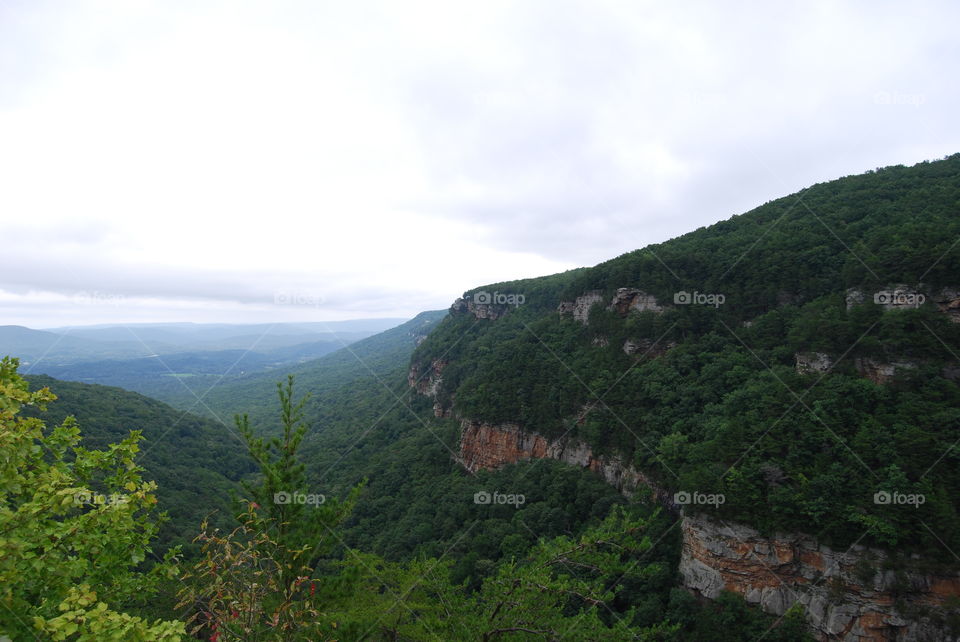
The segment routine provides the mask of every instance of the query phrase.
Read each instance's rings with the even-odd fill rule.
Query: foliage
[[[548,437],[581,438],[597,453],[617,453],[671,490],[724,494],[726,503],[705,509],[765,530],[804,530],[837,547],[858,543],[918,552],[934,550],[947,563],[960,545],[959,450],[953,447],[960,418],[960,392],[955,381],[960,359],[960,330],[935,303],[943,288],[959,286],[960,246],[952,242],[960,235],[960,154],[938,162],[884,169],[815,186],[731,219],[582,271],[533,280],[485,286],[477,290],[522,293],[528,301],[492,322],[460,311],[452,314],[416,349],[411,361],[422,369],[440,358],[447,362],[437,400],[459,416],[495,423],[513,422]],[[900,283],[916,288],[927,297],[920,309],[888,311],[873,302],[873,294]],[[620,287],[633,287],[656,296],[664,310],[622,314],[608,304]],[[596,291],[603,301],[591,309],[587,326],[557,312],[557,304]],[[823,352],[836,362],[828,372],[803,375],[795,368],[799,354]],[[675,292],[723,293],[726,302],[719,306],[674,304]],[[893,382],[878,384],[864,378],[872,364],[901,364]],[[925,498],[920,506],[875,501],[878,492]],[[864,303],[846,305],[849,289],[860,290]],[[651,349],[628,355],[623,348],[628,341]]]
[[[17,373],[18,360],[7,358],[0,361],[0,566],[0,630],[19,639],[33,637],[39,629],[54,639],[179,639],[184,627],[178,622],[146,622],[114,610],[118,607],[139,602],[153,593],[160,578],[177,573],[173,553],[146,573],[140,568],[152,553],[150,541],[158,531],[157,521],[150,516],[156,504],[155,483],[141,479],[142,468],[135,463],[141,434],[134,430],[127,438],[100,451],[80,447],[80,429],[72,417],[50,430],[40,419],[18,416],[24,406],[42,408],[56,397],[46,388],[30,393],[27,383]]]
[[[143,435],[136,461],[144,468],[144,477],[157,483],[156,494],[160,508],[170,516],[162,525],[154,545],[158,551],[192,540],[201,521],[208,518],[216,527],[233,528],[231,495],[241,489],[238,482],[255,471],[255,464],[247,452],[241,437],[234,428],[218,421],[201,418],[136,393],[118,388],[63,381],[44,376],[26,376],[32,386],[49,388],[59,399],[42,413],[34,408],[25,408],[23,415],[42,418],[48,423],[58,423],[73,415],[84,428],[83,446],[90,449],[103,448],[124,438],[133,426]],[[185,552],[193,553],[191,545],[185,545]]]

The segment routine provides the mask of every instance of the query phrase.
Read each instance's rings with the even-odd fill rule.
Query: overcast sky
[[[729,217],[809,184],[890,164],[910,164],[959,151],[960,4],[911,2],[498,2],[200,2],[0,0],[0,323],[42,327],[117,321],[285,321],[407,316],[448,306],[462,291],[485,283],[542,275],[595,263]]]

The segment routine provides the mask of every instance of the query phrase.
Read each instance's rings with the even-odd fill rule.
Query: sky
[[[97,323],[318,321],[376,317],[410,317],[423,310],[445,308],[465,290],[499,281],[545,275],[596,263],[730,217],[811,184],[884,166],[932,160],[960,151],[958,66],[960,6],[954,2],[548,2],[396,2],[99,0],[91,1],[0,0],[0,322],[37,328]]]

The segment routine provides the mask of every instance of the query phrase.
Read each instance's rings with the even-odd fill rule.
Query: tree
[[[103,450],[88,450],[80,446],[80,430],[72,416],[51,430],[40,419],[17,416],[25,405],[42,409],[56,398],[47,388],[31,392],[27,383],[17,374],[18,360],[4,357],[0,363],[0,599],[0,632],[17,639],[31,639],[41,632],[53,640],[179,640],[184,632],[183,622],[157,620],[151,623],[115,609],[154,593],[159,579],[176,574],[175,550],[148,572],[142,570],[159,524],[149,515],[155,507],[154,484],[141,479],[142,468],[135,463],[140,433],[134,430],[128,438]]]
[[[256,484],[245,482],[241,483],[251,501],[260,508],[264,516],[264,521],[273,531],[277,542],[288,557],[282,567],[289,576],[296,565],[304,562],[294,563],[293,557],[304,558],[308,566],[313,567],[321,556],[329,553],[336,543],[333,529],[348,517],[362,488],[362,484],[354,488],[344,501],[327,497],[308,488],[304,464],[298,459],[298,451],[308,428],[303,421],[303,408],[309,396],[294,403],[294,377],[289,375],[286,384],[277,383],[283,436],[267,439],[255,436],[247,415],[235,416],[235,422],[260,470],[260,481]]]
[[[277,383],[283,436],[266,439],[255,436],[246,415],[236,417],[236,424],[261,470],[260,482],[242,484],[248,496],[238,517],[240,526],[224,536],[204,522],[197,540],[202,546],[202,556],[182,578],[187,583],[180,592],[180,606],[192,607],[192,633],[206,629],[214,640],[321,640],[334,634],[337,622],[329,614],[336,597],[350,591],[351,573],[333,573],[330,553],[341,540],[338,528],[349,515],[363,486],[356,486],[343,501],[310,491],[298,450],[306,432],[302,410],[307,398],[294,402],[294,378],[289,375],[286,384]]]

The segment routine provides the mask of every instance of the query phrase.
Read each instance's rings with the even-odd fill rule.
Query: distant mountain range
[[[325,323],[225,324],[164,323],[67,327],[37,330],[19,326],[0,326],[0,353],[21,358],[21,371],[28,374],[45,374],[59,379],[118,386],[164,400],[182,391],[205,390],[213,383],[224,379],[293,365],[322,356],[364,338],[402,323],[404,319],[362,319]]]

